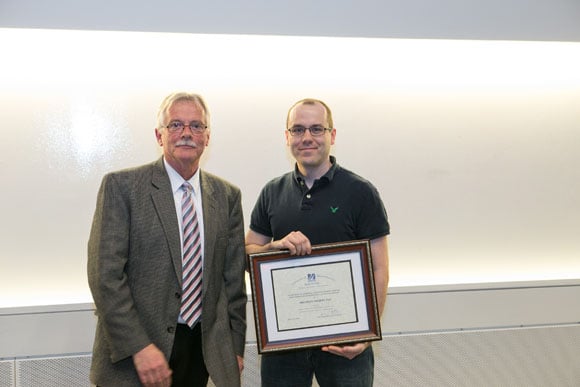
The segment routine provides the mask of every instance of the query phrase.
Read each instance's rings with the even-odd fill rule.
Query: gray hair
[[[169,95],[163,100],[159,108],[157,116],[157,128],[159,129],[165,127],[166,124],[167,114],[170,108],[179,102],[185,101],[194,103],[202,110],[204,114],[205,120],[204,124],[207,125],[208,129],[210,128],[210,114],[206,104],[202,96],[198,94],[185,92],[177,92]]]

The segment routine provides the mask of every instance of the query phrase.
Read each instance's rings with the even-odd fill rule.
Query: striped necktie
[[[181,316],[187,324],[192,328],[201,316],[202,305],[201,305],[202,275],[201,240],[197,216],[192,196],[192,187],[187,181],[180,187],[183,191],[182,202],[182,221],[183,239],[182,278],[183,278],[182,289],[182,295]]]

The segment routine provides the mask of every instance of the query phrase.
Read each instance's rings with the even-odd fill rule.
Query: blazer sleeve
[[[97,202],[88,244],[88,281],[96,307],[98,316],[104,330],[111,353],[111,360],[115,362],[131,356],[149,344],[150,340],[140,322],[129,287],[127,275],[124,270],[129,258],[130,204],[128,188],[119,183],[123,180],[119,175],[109,174],[104,177],[98,193]]]
[[[237,355],[243,356],[245,344],[246,326],[246,310],[247,298],[245,286],[245,277],[246,261],[244,239],[244,234],[243,215],[241,201],[241,193],[239,189],[233,189],[233,191],[229,196],[230,203],[229,226],[229,233],[224,274],[225,287],[228,299],[228,310],[234,348]]]

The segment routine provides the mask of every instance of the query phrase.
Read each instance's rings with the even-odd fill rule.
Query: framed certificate
[[[313,246],[311,254],[303,256],[292,256],[287,250],[249,254],[249,265],[257,340],[258,353],[264,353],[285,350],[377,340],[382,338],[375,291],[369,240],[354,241]]]

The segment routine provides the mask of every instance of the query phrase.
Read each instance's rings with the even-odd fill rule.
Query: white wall
[[[0,134],[0,173],[4,185],[0,207],[0,307],[63,303],[90,302],[86,281],[86,243],[100,177],[108,171],[153,160],[159,156],[153,136],[155,112],[164,95],[176,89],[190,89],[206,95],[214,116],[212,138],[203,166],[242,187],[246,221],[262,184],[292,167],[282,139],[286,107],[306,95],[322,98],[333,107],[338,134],[334,151],[340,163],[375,182],[385,200],[392,224],[391,249],[392,286],[571,279],[579,278],[580,186],[580,117],[579,34],[577,2],[493,2],[466,4],[448,1],[433,9],[427,2],[383,3],[318,3],[329,15],[310,14],[305,3],[270,5],[253,1],[243,8],[218,2],[198,8],[190,3],[165,2],[163,6],[144,2],[98,3],[81,7],[75,2],[3,1],[0,5],[0,27],[23,27],[336,35],[402,37],[567,40],[571,42],[525,42],[454,40],[418,40],[222,35],[86,32],[0,29],[2,57],[0,64]],[[175,13],[177,5],[187,8]]]

